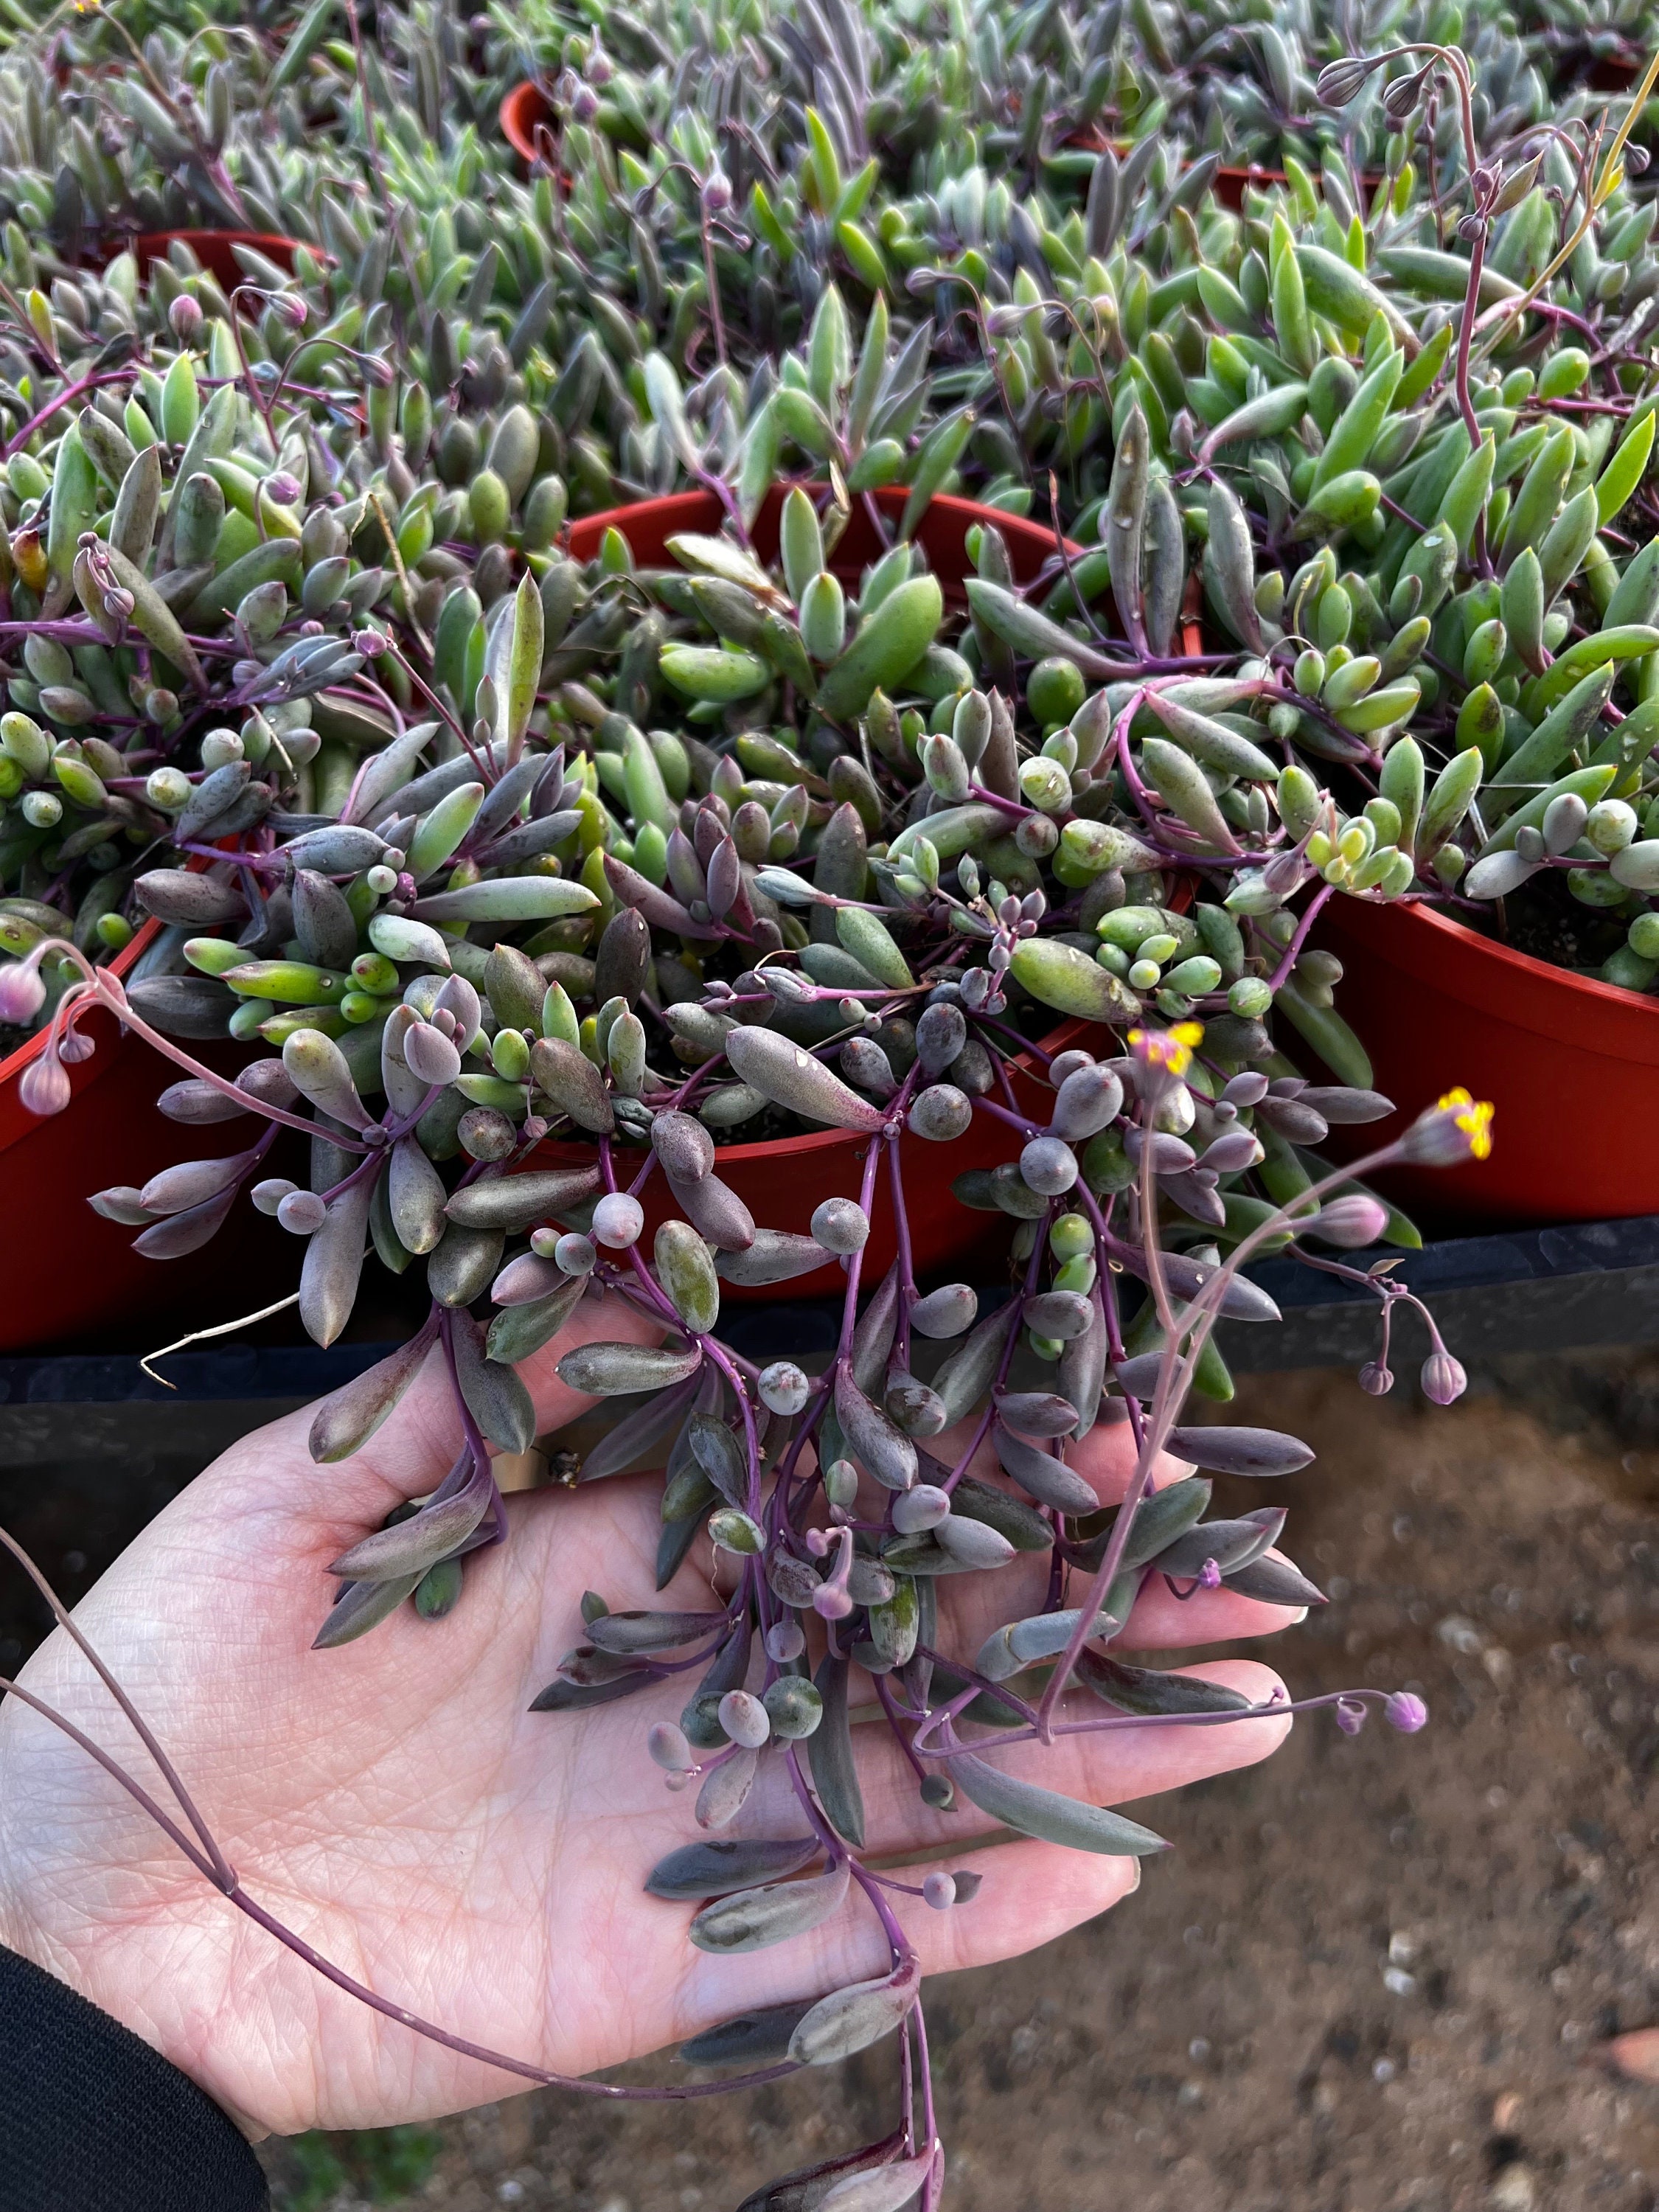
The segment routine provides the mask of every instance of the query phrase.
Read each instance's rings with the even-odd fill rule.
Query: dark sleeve
[[[118,2022],[33,1964],[0,1948],[0,2212],[264,2212],[270,2201],[261,2166],[239,2130],[194,2082]]]

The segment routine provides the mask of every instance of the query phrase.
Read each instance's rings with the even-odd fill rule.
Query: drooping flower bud
[[[1334,1711],[1336,1723],[1340,1731],[1348,1737],[1357,1736],[1364,1728],[1367,1717],[1367,1707],[1358,1698],[1339,1698]]]
[[[26,961],[8,963],[0,972],[0,1024],[18,1027],[32,1020],[43,1006],[46,991],[39,973],[39,963]]]
[[[1441,1348],[1432,1352],[1424,1363],[1420,1375],[1421,1389],[1431,1401],[1442,1406],[1450,1405],[1465,1392],[1468,1375],[1462,1364],[1450,1353]]]
[[[1360,1370],[1358,1378],[1361,1388],[1369,1395],[1379,1396],[1388,1394],[1393,1388],[1395,1377],[1384,1361],[1367,1362]]]
[[[1426,1705],[1421,1698],[1410,1692],[1396,1692],[1389,1697],[1384,1705],[1384,1719],[1401,1733],[1412,1734],[1418,1732],[1426,1724],[1429,1717]]]
[[[1381,58],[1370,59],[1351,55],[1328,64],[1321,71],[1316,84],[1318,97],[1324,105],[1338,108],[1350,103],[1357,95],[1375,70],[1381,65]]]
[[[69,1107],[72,1093],[70,1079],[55,1048],[50,1047],[26,1069],[19,1085],[19,1098],[27,1111],[42,1116],[54,1115]]]

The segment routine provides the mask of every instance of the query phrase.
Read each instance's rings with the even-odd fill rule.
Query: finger
[[[1276,1714],[1209,1723],[1166,1723],[1101,1728],[1094,1732],[1057,1735],[1053,1744],[1007,1744],[995,1733],[987,1733],[974,1747],[1010,1774],[1093,1804],[1121,1803],[1264,1759],[1282,1741],[1290,1725],[1288,1716]],[[856,1709],[852,1735],[864,1808],[866,1845],[876,1855],[924,1850],[947,1850],[963,1838],[998,1826],[958,1790],[955,1808],[942,1814],[921,1802],[918,1772],[881,1713],[868,1706]],[[801,1814],[780,1762],[766,1760],[734,1832],[758,1837],[799,1834]],[[1177,1671],[1236,1690],[1257,1707],[1285,1697],[1284,1684],[1273,1671],[1251,1660],[1213,1661]],[[1060,1708],[1065,1722],[1122,1721],[1124,1717],[1085,1692],[1073,1692]],[[951,1771],[948,1759],[923,1760],[927,1771]]]
[[[1203,1644],[1276,1633],[1304,1618],[1305,1608],[1274,1606],[1248,1598],[1224,1585],[1215,1590],[1200,1588],[1186,1599],[1176,1598],[1161,1575],[1147,1578],[1117,1644],[1124,1650],[1153,1651],[1191,1649]],[[1021,1554],[994,1572],[942,1578],[939,1592],[940,1618],[933,1648],[970,1662],[986,1637],[1006,1624],[1044,1610],[1050,1577],[1048,1553]],[[1073,1574],[1063,1601],[1073,1607],[1084,1604],[1091,1577]]]
[[[419,1372],[385,1423],[349,1459],[319,1467],[311,1462],[307,1439],[317,1409],[307,1407],[256,1432],[226,1456],[230,1475],[265,1479],[273,1462],[283,1469],[283,1509],[316,1511],[331,1528],[349,1527],[434,1488],[453,1465],[465,1437],[457,1394],[441,1346],[434,1345]],[[591,1340],[660,1344],[666,1328],[614,1292],[585,1297],[558,1334],[518,1368],[532,1395],[538,1435],[554,1435],[591,1410],[599,1400],[572,1389],[557,1377],[557,1363],[569,1351]]]
[[[1128,1421],[1102,1419],[1080,1440],[1067,1438],[1064,1447],[1065,1463],[1094,1486],[1103,1505],[1116,1503],[1123,1496],[1138,1463],[1139,1451]],[[976,1413],[927,1441],[925,1449],[937,1462],[952,1470],[973,1442],[981,1423]],[[988,1433],[974,1449],[967,1471],[977,1480],[1003,1483],[993,1437]],[[1167,1453],[1158,1454],[1153,1463],[1153,1483],[1157,1488],[1192,1474],[1192,1466]]]
[[[1307,1607],[1274,1606],[1231,1590],[1224,1583],[1213,1591],[1200,1588],[1188,1598],[1177,1597],[1163,1575],[1154,1575],[1144,1584],[1119,1642],[1124,1650],[1158,1651],[1189,1648],[1205,1644],[1274,1634],[1306,1619]],[[1264,1555],[1293,1565],[1276,1550]]]

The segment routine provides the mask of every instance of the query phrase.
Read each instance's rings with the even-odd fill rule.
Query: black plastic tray
[[[235,1344],[173,1354],[161,1364],[171,1389],[143,1372],[136,1356],[90,1354],[0,1359],[0,1468],[117,1454],[136,1449],[207,1455],[277,1413],[326,1393],[385,1354],[387,1344],[256,1346]],[[1659,1216],[1436,1241],[1405,1258],[1395,1275],[1430,1304],[1449,1347],[1468,1364],[1514,1352],[1564,1351],[1659,1340]],[[1378,1304],[1372,1294],[1283,1258],[1251,1271],[1283,1310],[1280,1323],[1224,1326],[1221,1342],[1231,1365],[1242,1373],[1359,1364],[1375,1352]],[[833,1346],[839,1316],[836,1301],[784,1302],[726,1310],[723,1332],[750,1358],[821,1356]],[[1395,1340],[1403,1363],[1424,1340],[1418,1319],[1407,1314],[1395,1322]]]

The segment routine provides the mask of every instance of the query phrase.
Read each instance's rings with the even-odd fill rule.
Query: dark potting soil
[[[1603,962],[1626,940],[1627,921],[1580,902],[1567,890],[1565,870],[1548,870],[1532,878],[1519,894],[1489,908],[1459,908],[1455,918],[1480,933],[1553,967],[1596,975]]]

